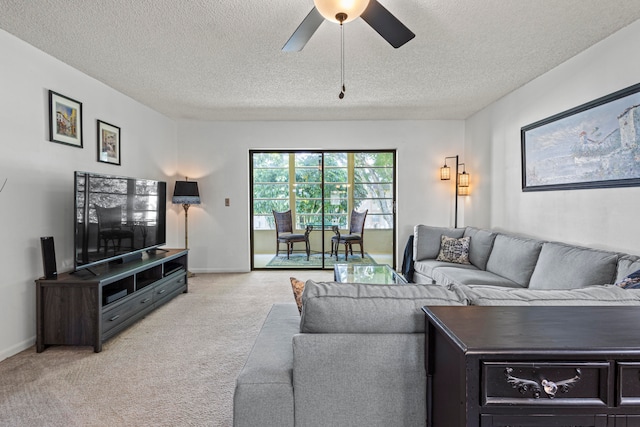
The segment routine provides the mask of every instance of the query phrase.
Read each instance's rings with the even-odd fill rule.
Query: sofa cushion
[[[503,234],[498,234],[495,239],[489,258],[487,262],[486,270],[508,279],[524,287],[529,286],[529,281],[534,270],[542,245],[542,241]]]
[[[592,286],[578,289],[554,290],[510,289],[479,285],[454,285],[450,288],[465,296],[471,305],[486,306],[542,305],[565,306],[600,305],[640,305],[640,290],[626,290],[614,285],[602,286]]]
[[[317,282],[307,280],[303,294],[303,308],[300,326],[301,332],[314,333],[409,333],[424,332],[424,316],[420,307],[427,305],[467,305],[466,300],[460,298],[457,293],[439,285],[381,285],[331,282]]]
[[[618,256],[616,253],[579,247],[553,242],[545,242],[543,246],[534,271],[529,284],[529,289],[571,289],[597,285],[610,284],[614,283]]]
[[[496,237],[496,233],[472,227],[467,227],[464,233],[464,237],[471,237],[469,256],[470,263],[482,270],[485,270],[488,259]]]
[[[615,281],[616,283],[620,281],[630,274],[636,271],[640,270],[640,257],[635,256],[631,255],[625,255],[618,259],[618,263],[616,277]]]
[[[435,270],[442,267],[451,267],[451,263],[446,262],[442,261],[438,261],[433,259],[418,261],[414,263],[414,269],[417,274],[423,275],[432,279],[435,273]],[[455,266],[456,269],[469,269],[475,271],[479,268],[471,264],[460,264]]]
[[[414,248],[413,252],[414,256],[414,261],[419,261],[425,259],[435,259],[439,253],[441,240],[441,236],[444,235],[448,237],[457,238],[463,237],[465,229],[463,228],[458,228],[434,227],[423,225],[416,225],[414,228]]]
[[[487,271],[476,269],[463,269],[456,267],[441,267],[433,270],[433,278],[435,282],[440,285],[446,286],[454,284],[482,284],[503,287],[522,288],[521,285],[511,280]]]
[[[438,261],[442,261],[450,263],[465,264],[470,264],[469,259],[469,255],[470,237],[452,238],[442,235],[441,238],[440,250],[436,259]]]

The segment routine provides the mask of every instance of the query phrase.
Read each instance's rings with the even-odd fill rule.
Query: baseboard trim
[[[35,345],[36,337],[32,335],[32,337],[6,349],[0,351],[0,362],[3,360],[13,356]]]

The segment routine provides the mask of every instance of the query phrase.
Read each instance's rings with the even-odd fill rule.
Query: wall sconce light
[[[455,159],[456,168],[455,175],[457,177],[455,189],[455,212],[454,227],[457,228],[458,218],[458,196],[468,196],[469,194],[470,175],[466,171],[466,167],[464,163],[459,163],[459,156],[454,156],[445,157],[444,166],[440,168],[440,180],[450,180],[451,178],[450,168],[447,164],[447,159]],[[459,166],[463,166],[463,172],[459,174]]]

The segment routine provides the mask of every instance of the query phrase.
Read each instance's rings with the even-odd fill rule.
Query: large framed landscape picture
[[[69,145],[81,148],[83,147],[82,130],[82,103],[50,90],[49,93],[49,107],[50,141]]]
[[[640,186],[640,83],[622,90],[524,127],[521,130],[522,166],[522,191],[536,191],[635,186]]]

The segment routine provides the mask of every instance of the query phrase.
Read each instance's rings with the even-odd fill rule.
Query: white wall
[[[39,237],[54,236],[58,271],[69,271],[73,265],[73,170],[79,170],[156,179],[172,180],[176,170],[176,123],[144,106],[0,30],[0,99],[0,187],[7,178],[6,186],[0,194],[0,265],[2,273],[0,284],[0,360],[27,348],[35,342],[35,279],[43,275]],[[48,142],[48,90],[53,90],[83,103],[84,149]],[[122,128],[121,167],[97,162],[96,118],[114,124]],[[169,244],[177,245],[176,232],[179,221],[177,208],[169,212],[170,224],[168,230]]]
[[[500,100],[466,121],[466,146],[468,158],[482,163],[482,183],[475,193],[483,208],[469,213],[466,220],[485,222],[485,215],[490,211],[490,225],[496,228],[544,238],[639,254],[640,222],[637,218],[640,207],[640,188],[594,189],[522,193],[521,186],[520,128],[537,121],[640,82],[640,57],[637,53],[640,45],[640,20],[632,24]]]
[[[189,209],[190,270],[197,272],[247,271],[250,267],[249,220],[249,149],[397,149],[398,176],[397,209],[398,222],[397,251],[401,254],[414,225],[418,223],[446,226],[453,224],[453,188],[450,183],[439,181],[439,171],[445,156],[462,154],[464,135],[464,121],[400,121],[276,122],[220,122],[210,123],[180,121],[178,128],[180,174],[198,180],[203,205]],[[224,207],[224,198],[230,198],[230,207]]]

